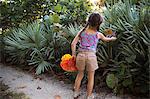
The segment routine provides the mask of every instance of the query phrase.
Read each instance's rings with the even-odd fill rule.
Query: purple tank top
[[[92,51],[96,52],[96,51],[98,40],[97,36],[98,32],[97,32],[94,34],[87,34],[86,32],[82,32],[80,35],[80,42],[79,51]]]

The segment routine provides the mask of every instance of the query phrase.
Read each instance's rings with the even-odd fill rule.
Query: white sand
[[[73,93],[72,89],[72,85],[70,84],[64,84],[64,82],[63,81],[59,81],[52,77],[45,78],[41,80],[40,79],[36,79],[30,74],[25,73],[19,70],[13,68],[9,66],[5,66],[1,64],[0,65],[0,81],[3,81],[4,84],[9,86],[11,91],[21,93],[21,92],[25,94],[25,95],[31,99],[54,99],[55,95],[57,95],[61,96],[61,99],[73,99],[72,95]],[[100,94],[96,94],[96,98],[94,99],[123,99],[112,94],[103,93],[103,92]],[[84,94],[78,99],[85,99],[85,92],[86,91],[82,90]],[[131,98],[127,96],[128,98],[125,99],[131,99]]]
[[[0,81],[2,81],[11,88],[9,89],[16,92],[22,92],[26,94],[29,98],[34,99],[54,99],[55,94],[56,95],[60,95],[62,98],[63,99],[72,99],[72,97],[71,97],[73,93],[71,89],[71,85],[69,85],[65,86],[62,82],[55,82],[57,81],[50,78],[48,79],[50,80],[43,80],[35,79],[30,75],[26,73],[24,73],[20,71],[16,70],[13,68],[6,66],[2,66],[4,65],[0,64],[0,76]],[[38,89],[36,88],[41,87]]]

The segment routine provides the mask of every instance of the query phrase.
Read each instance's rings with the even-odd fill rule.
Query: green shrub
[[[31,24],[27,26],[22,26],[24,27],[13,30],[11,34],[5,37],[4,40],[6,45],[5,50],[6,48],[6,53],[10,56],[6,58],[8,59],[13,63],[18,64],[23,63],[27,63],[30,65],[37,67],[36,70],[36,74],[40,74],[46,70],[50,69],[51,70],[59,63],[61,56],[65,53],[65,49],[68,50],[69,44],[65,38],[60,35],[60,33],[54,32],[54,26],[50,24],[34,22],[34,23]]]
[[[149,22],[148,17],[150,16],[149,11],[149,6],[148,8],[149,3],[145,0],[141,1],[137,5],[132,3],[128,0],[127,1],[123,0],[123,1],[124,2],[120,1],[111,6],[107,4],[107,9],[104,11],[105,21],[103,25],[101,26],[101,30],[103,33],[105,29],[110,28],[117,33],[117,40],[108,44],[104,43],[100,43],[98,47],[98,56],[99,64],[105,65],[105,70],[109,72],[106,73],[110,73],[115,75],[118,79],[119,84],[118,82],[117,88],[113,88],[117,93],[117,90],[124,89],[129,89],[133,92],[141,93],[140,92],[146,93],[150,90],[148,89],[149,83],[149,76],[148,78],[149,72],[149,60],[150,60],[148,56],[150,55],[149,50],[150,37],[149,32]],[[106,79],[109,80],[109,78]],[[138,90],[135,89],[140,89]]]
[[[86,0],[20,0],[22,1],[16,0],[12,1],[10,0],[6,0],[4,1],[0,1],[1,4],[0,5],[1,18],[0,19],[1,25],[0,27],[4,29],[9,29],[13,27],[21,27],[19,26],[23,24],[21,23],[30,23],[34,21],[35,20],[44,18],[45,15],[49,15],[53,22],[58,23],[60,23],[66,25],[76,22],[79,24],[80,23],[85,22],[86,16],[91,12],[91,8],[92,4]]]

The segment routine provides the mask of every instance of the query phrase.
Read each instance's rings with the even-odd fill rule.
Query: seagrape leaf
[[[123,81],[123,86],[126,87],[132,84],[132,79],[130,78],[126,79]]]
[[[108,87],[113,89],[118,83],[118,78],[113,74],[108,74],[106,78],[106,82],[108,86]]]
[[[59,23],[60,22],[60,18],[58,14],[54,14],[50,15],[50,20],[54,23]]]
[[[62,7],[60,6],[62,5],[58,4],[54,7],[54,10],[57,12],[61,12]]]

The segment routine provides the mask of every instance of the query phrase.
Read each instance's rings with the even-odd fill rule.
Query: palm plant
[[[111,28],[113,30],[117,32],[117,41],[112,43],[113,45],[112,49],[113,48],[111,53],[113,53],[111,60],[110,61],[109,55],[108,46],[111,46],[106,44],[105,45],[104,47],[98,47],[98,59],[101,59],[101,64],[105,62],[107,66],[106,68],[109,72],[108,75],[110,78],[109,74],[114,73],[115,75],[118,79],[120,83],[118,83],[118,87],[122,86],[124,86],[120,88],[132,86],[139,87],[144,90],[147,92],[149,88],[144,87],[142,88],[142,86],[148,86],[148,76],[145,76],[149,74],[148,69],[148,63],[149,65],[148,57],[149,51],[148,53],[149,41],[149,36],[148,23],[146,19],[149,17],[148,10],[148,2],[145,0],[140,2],[138,5],[132,4],[132,2],[123,0],[123,1],[124,2],[120,1],[119,2],[114,4],[113,6],[107,5],[107,9],[104,13],[105,19],[105,23],[102,25],[101,30],[102,31],[107,28]],[[117,88],[117,86],[114,88],[115,92]],[[147,71],[142,74],[142,75],[140,74],[144,71]],[[140,82],[140,85],[135,85]],[[105,44],[100,44],[103,45]]]
[[[31,58],[30,62],[32,62],[29,64],[35,64],[35,65],[37,64],[38,66],[36,72],[38,74],[42,74],[40,73],[45,71],[43,70],[48,70],[50,67],[50,69],[53,73],[53,69],[51,69],[57,66],[55,65],[58,65],[60,61],[62,55],[67,51],[68,51],[69,44],[68,43],[66,39],[60,35],[60,33],[55,32],[55,29],[53,25],[49,23],[45,22],[43,25],[42,23],[43,27],[43,32],[44,30],[43,34],[44,40],[43,38],[44,42],[42,46],[41,44],[42,48],[40,50],[36,49],[35,48],[35,53],[34,50],[31,54],[31,56],[33,56],[33,58]],[[37,50],[39,53],[38,55],[36,52]],[[39,63],[36,63],[37,62]]]
[[[75,24],[70,24],[66,27],[63,28],[63,31],[67,34],[64,35],[68,40],[70,42],[70,44],[73,39],[77,34],[83,27],[82,25],[78,25],[77,23],[73,23]]]
[[[7,52],[10,56],[10,58],[13,63],[17,63],[21,62],[22,58],[24,61],[24,59],[26,55],[24,55],[28,52],[24,52],[26,48],[27,47],[25,47],[20,43],[21,39],[19,34],[18,36],[19,33],[20,35],[21,29],[16,29],[11,32],[13,32],[10,36],[6,36],[4,39],[4,40],[6,47],[5,45],[6,54]]]
[[[68,52],[70,48],[70,45],[68,41],[65,37],[62,36],[62,33],[58,32],[55,32],[55,30],[54,26],[48,23],[46,23],[44,25],[44,29],[45,33],[44,35],[46,39],[45,47],[47,47],[47,48],[46,52],[50,55],[47,56],[49,56],[48,58],[49,60],[54,59],[55,62],[59,62],[61,57],[63,54]]]
[[[62,52],[62,46],[63,48],[66,47],[67,49],[67,44],[66,39],[63,38],[60,34],[61,33],[55,33],[53,30],[53,25],[47,25],[45,22],[45,25],[41,23],[35,22],[27,26],[17,29],[14,30],[11,35],[5,37],[5,42],[6,46],[5,48],[10,57],[8,58],[14,63],[26,62],[30,65],[37,67],[36,70],[36,74],[40,74],[46,70],[51,69],[55,66],[54,63],[56,63],[58,59],[59,61],[61,56],[64,52],[63,50]]]
[[[150,33],[149,35],[150,31],[145,25],[145,30],[144,34],[141,30],[140,33],[142,35],[141,38],[145,44],[146,45],[148,46],[148,58],[149,56],[148,61],[149,59],[148,63],[150,64]]]
[[[11,36],[6,36],[5,38],[5,42],[6,46],[5,48],[7,52],[10,56],[11,61],[14,63],[18,63],[22,61],[25,62],[27,62],[28,58],[30,61],[30,59],[32,60],[34,56],[40,56],[42,47],[43,43],[44,45],[45,39],[42,34],[44,32],[39,23],[37,22],[34,23],[27,26],[24,25],[22,28],[16,29],[11,32],[13,33],[9,35]],[[41,59],[43,58],[41,57],[40,57]],[[30,57],[31,55],[31,59]]]

